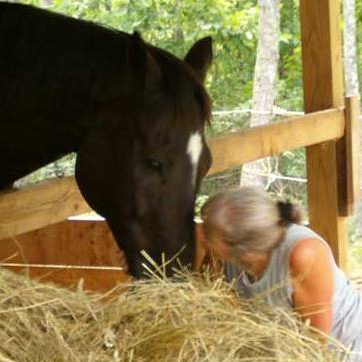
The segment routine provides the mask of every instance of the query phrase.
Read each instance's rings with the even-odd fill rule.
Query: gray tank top
[[[327,247],[330,252],[334,278],[333,311],[333,319],[332,336],[340,341],[354,352],[349,362],[362,362],[362,295],[356,287],[350,282],[342,271],[336,264],[328,244],[317,234],[310,229],[302,225],[290,224],[287,228],[286,234],[284,239],[278,247],[272,251],[270,262],[265,272],[261,278],[254,283],[250,282],[244,271],[230,264],[225,264],[225,277],[228,282],[234,282],[235,288],[240,295],[247,298],[255,297],[264,299],[264,301],[270,305],[279,306],[292,311],[293,305],[293,294],[289,266],[289,259],[291,252],[299,241],[309,238],[318,239]]]

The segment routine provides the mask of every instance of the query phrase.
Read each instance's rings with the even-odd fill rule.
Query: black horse
[[[144,249],[155,262],[162,263],[162,253],[167,260],[181,251],[179,261],[183,264],[192,264],[194,255],[194,202],[200,181],[210,166],[212,160],[204,138],[204,127],[210,116],[210,101],[202,83],[212,60],[211,38],[205,38],[195,43],[183,61],[160,49],[145,43],[137,33],[131,35],[26,5],[0,3],[0,190],[19,178],[67,153],[77,152],[76,180],[83,195],[91,207],[106,219],[118,243],[124,250],[128,261],[130,273],[136,277],[142,276],[144,259],[139,252]],[[170,273],[174,263],[170,263],[166,273]]]

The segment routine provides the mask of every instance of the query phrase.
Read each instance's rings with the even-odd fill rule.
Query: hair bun
[[[280,217],[282,222],[289,223],[300,223],[302,218],[302,213],[300,207],[296,205],[289,202],[277,201],[277,205],[279,212]]]

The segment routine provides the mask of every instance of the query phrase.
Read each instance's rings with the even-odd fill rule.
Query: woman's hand
[[[209,271],[209,276],[217,278],[223,273],[223,264],[219,257],[215,255],[213,251],[208,247],[208,242],[205,236],[204,228],[202,223],[195,223],[196,245],[195,264],[195,270],[201,272],[206,265]]]
[[[203,228],[203,224],[201,223],[195,223],[195,230],[196,244],[195,261],[194,266],[195,264],[195,270],[197,271],[201,271],[202,266],[206,260],[208,254],[208,250],[204,233]]]

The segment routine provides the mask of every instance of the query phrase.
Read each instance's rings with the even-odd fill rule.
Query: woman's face
[[[231,262],[235,257],[235,253],[233,252],[233,248],[229,245],[223,242],[221,238],[217,237],[213,237],[205,241],[206,242],[207,248],[210,250],[219,257],[222,261]]]
[[[223,240],[221,236],[217,234],[213,234],[208,237],[210,238],[203,237],[203,241],[207,249],[213,253],[221,260],[228,263],[243,267],[247,265],[247,255],[239,252],[236,248],[225,242]]]
[[[201,227],[198,233],[198,238],[204,243],[205,247],[219,257],[222,261],[227,262],[242,268],[247,271],[254,270],[267,255],[267,253],[241,252],[234,247],[228,244],[223,241],[220,235],[215,234],[206,239],[203,228]]]

